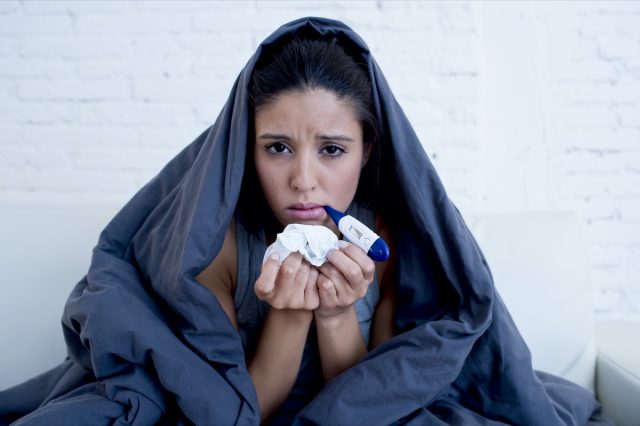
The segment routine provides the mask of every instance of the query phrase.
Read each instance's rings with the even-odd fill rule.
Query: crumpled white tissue
[[[278,253],[280,265],[292,252],[300,252],[308,262],[317,267],[321,266],[326,260],[326,258],[330,251],[338,248],[338,239],[334,233],[327,227],[320,225],[289,224],[285,228],[282,233],[277,234],[276,241],[267,248],[263,260],[263,264],[274,253]]]

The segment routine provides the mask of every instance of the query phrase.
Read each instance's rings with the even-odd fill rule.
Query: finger
[[[314,267],[310,269],[304,291],[305,305],[306,308],[312,310],[318,308],[320,301],[319,297],[317,280],[318,280],[319,273],[318,269]]]
[[[358,248],[350,244],[344,243],[348,245],[338,251],[332,253],[328,261],[340,271],[352,286],[360,287],[363,285],[366,287],[373,281],[375,274],[375,263]],[[355,289],[353,290],[362,290],[362,288]]]
[[[293,288],[297,274],[303,259],[302,255],[299,253],[292,253],[282,262],[276,278],[275,288],[279,293],[286,294],[290,293]]]
[[[370,258],[369,258],[365,252],[355,245],[345,241],[340,241],[339,244],[340,249],[338,253],[343,253],[358,264],[362,270],[363,276],[367,281],[372,281],[375,273],[376,266],[374,261]]]
[[[262,266],[261,272],[254,286],[254,290],[259,298],[265,297],[273,291],[277,275],[280,267],[278,254],[273,253]]]
[[[334,266],[330,263],[324,263],[320,269],[321,275],[325,276],[331,282],[331,288],[333,288],[336,294],[337,299],[348,303],[351,298],[352,300],[355,294],[343,274]]]
[[[295,277],[294,282],[294,288],[297,291],[301,289],[304,290],[304,288],[307,284],[311,269],[309,262],[305,261],[302,261]]]
[[[330,308],[333,307],[338,306],[338,296],[333,282],[325,275],[321,273],[318,277],[317,284],[320,302],[321,307],[326,307]]]
[[[294,309],[300,309],[304,308],[305,304],[305,289],[310,272],[310,264],[306,261],[303,260],[300,265],[297,272],[293,282],[293,286],[291,289],[291,302],[290,306]]]

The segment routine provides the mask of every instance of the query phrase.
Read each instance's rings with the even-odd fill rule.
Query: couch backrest
[[[586,248],[579,220],[574,214],[560,212],[520,212],[477,216],[469,221],[470,227],[488,261],[498,290],[532,352],[534,368],[561,376],[593,390],[596,354],[592,294],[589,278]]]
[[[61,363],[67,355],[60,322],[64,304],[72,288],[86,273],[90,263],[92,248],[96,245],[100,232],[118,209],[110,207],[60,206],[56,207],[0,205],[0,335],[2,339],[2,348],[0,352],[0,390],[19,383]]]

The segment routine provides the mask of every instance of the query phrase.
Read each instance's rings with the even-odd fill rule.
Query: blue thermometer
[[[386,242],[374,232],[361,222],[353,217],[326,205],[324,208],[327,213],[336,224],[346,239],[364,251],[369,257],[375,261],[386,261],[390,255],[390,249]]]

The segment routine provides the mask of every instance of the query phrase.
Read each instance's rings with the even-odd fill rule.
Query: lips
[[[318,220],[323,219],[326,215],[325,209],[321,205],[314,203],[296,203],[287,207],[286,210],[287,213],[292,219],[300,221],[303,220]]]

